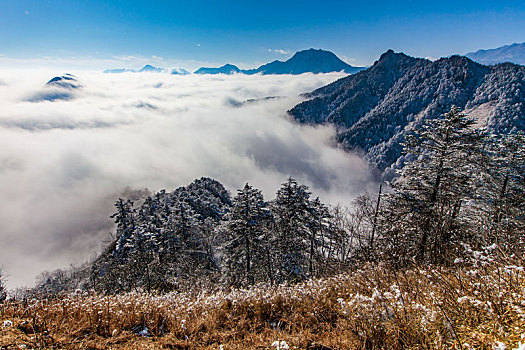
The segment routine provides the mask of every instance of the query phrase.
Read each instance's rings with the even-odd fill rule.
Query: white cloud
[[[153,191],[163,189],[172,190],[202,176],[216,178],[233,192],[248,182],[261,189],[267,198],[272,198],[282,182],[291,174],[310,186],[314,194],[329,202],[348,202],[370,184],[370,173],[363,160],[340,150],[334,143],[335,130],[329,126],[318,127],[298,126],[286,118],[285,111],[300,101],[299,94],[316,88],[339,78],[341,74],[288,76],[173,76],[166,74],[135,74],[109,75],[90,73],[77,74],[83,87],[68,101],[27,102],[31,97],[46,90],[42,85],[52,77],[48,71],[0,71],[0,77],[5,84],[0,86],[0,195],[3,202],[0,212],[0,262],[10,275],[10,287],[31,284],[37,272],[84,261],[99,248],[100,242],[114,226],[109,216],[113,211],[113,203],[127,186],[137,190],[146,187]],[[263,98],[269,96],[288,96],[242,104],[245,100]]]
[[[286,55],[290,54],[290,51],[288,51],[281,49],[268,49],[269,52],[281,54]]]
[[[141,59],[141,58],[131,55],[127,55],[129,56],[114,56],[113,59],[119,61],[127,62],[134,61]]]

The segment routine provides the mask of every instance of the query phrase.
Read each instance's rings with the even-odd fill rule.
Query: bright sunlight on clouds
[[[44,86],[55,74],[39,71],[0,72],[0,193],[3,203],[0,213],[0,263],[10,275],[9,286],[32,285],[36,274],[42,271],[85,261],[100,248],[101,241],[113,229],[112,214],[114,201],[131,189],[172,190],[202,176],[212,177],[223,183],[232,193],[247,182],[262,190],[267,199],[271,199],[280,185],[290,175],[310,186],[314,196],[331,203],[346,203],[372,183],[369,170],[363,160],[338,148],[334,140],[335,130],[330,127],[299,126],[286,117],[286,111],[302,100],[298,96],[339,78],[341,74],[286,76],[174,76],[167,74],[127,73],[119,75],[84,73],[77,75],[79,87],[70,91]],[[67,94],[67,99],[54,99],[56,92]]]

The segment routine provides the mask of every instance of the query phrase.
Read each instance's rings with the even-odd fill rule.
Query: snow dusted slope
[[[478,125],[494,133],[507,133],[519,130],[525,130],[525,67],[508,63],[492,66],[484,66],[462,56],[453,56],[435,61],[415,58],[389,50],[369,69],[341,79],[306,95],[308,100],[292,108],[289,112],[298,122],[310,124],[335,124],[338,129],[338,141],[342,143],[346,149],[364,152],[369,162],[383,171],[397,162],[402,163],[401,154],[405,134],[425,119],[439,117],[448,111],[454,105],[464,109],[478,119]]]

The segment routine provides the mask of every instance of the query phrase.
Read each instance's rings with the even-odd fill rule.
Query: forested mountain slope
[[[109,290],[129,290],[140,285],[148,289],[154,288],[161,289],[166,287],[160,286],[171,277],[189,279],[217,268],[213,249],[220,244],[219,239],[213,235],[214,229],[229,210],[232,204],[229,194],[220,182],[207,178],[202,178],[194,181],[187,186],[177,188],[172,192],[161,191],[145,199],[144,203],[138,208],[130,201],[118,200],[115,205],[117,212],[112,216],[117,224],[116,238],[94,262],[92,266],[91,279],[94,287],[102,285]]]
[[[50,294],[78,288],[109,292],[132,291],[137,289],[167,291],[175,289],[198,290],[195,286],[240,286],[263,282],[299,281],[316,276],[322,276],[348,262],[350,250],[347,237],[338,226],[339,216],[331,214],[329,208],[318,199],[311,199],[307,186],[300,184],[290,177],[277,192],[275,201],[265,202],[261,191],[247,184],[232,198],[219,181],[208,178],[201,178],[184,187],[180,187],[171,192],[161,191],[146,198],[138,204],[120,198],[115,204],[116,212],[111,216],[117,224],[115,235],[105,249],[97,258],[83,266],[75,269],[42,273],[35,291],[40,294]]]
[[[338,126],[338,141],[342,143],[346,149],[360,151],[364,153],[371,164],[388,173],[394,168],[402,165],[404,161],[401,157],[402,144],[407,133],[427,119],[437,118],[448,112],[454,104],[476,119],[479,127],[484,127],[491,133],[506,133],[525,129],[525,67],[508,63],[491,66],[484,66],[462,56],[443,58],[433,62],[425,59],[415,58],[389,50],[369,69],[341,79],[306,95],[308,100],[292,108],[289,112],[300,123],[317,124],[329,123]]]

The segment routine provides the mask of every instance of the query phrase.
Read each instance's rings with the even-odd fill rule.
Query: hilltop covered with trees
[[[353,75],[345,77],[305,95],[307,100],[292,108],[289,112],[297,122],[311,124],[331,124],[337,128],[337,139],[346,149],[362,152],[371,165],[378,168],[385,179],[392,179],[397,169],[402,168],[406,160],[403,153],[403,145],[408,135],[432,119],[438,119],[454,105],[462,109],[474,119],[477,126],[483,128],[489,133],[498,135],[525,131],[525,66],[508,63],[488,66],[477,63],[466,57],[457,55],[432,61],[388,50],[369,68]]]

